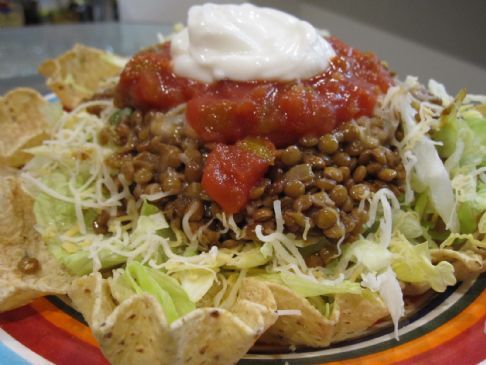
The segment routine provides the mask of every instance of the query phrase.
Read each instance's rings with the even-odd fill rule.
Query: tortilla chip
[[[274,283],[266,282],[276,300],[278,310],[300,310],[302,315],[294,316],[286,316],[280,317],[277,321],[261,338],[261,342],[269,344],[288,345],[303,345],[315,347],[324,347],[330,344],[334,330],[339,318],[339,310],[333,311],[330,319],[326,319],[321,313],[304,298],[296,294],[286,287]]]
[[[236,304],[229,310],[214,308],[198,308],[169,325],[159,303],[151,296],[147,294],[136,295],[117,305],[109,292],[109,286],[98,272],[75,280],[68,293],[77,309],[84,315],[99,343],[103,352],[110,362],[120,364],[224,364],[235,363],[244,355],[257,339],[276,319],[275,311],[276,304],[269,289],[263,283],[249,278],[244,280]]]
[[[404,287],[402,288],[402,292],[404,296],[418,296],[423,294],[432,289],[429,283],[425,282],[419,282],[417,283],[403,283]]]
[[[73,109],[82,101],[91,97],[109,80],[119,75],[126,62],[126,59],[98,49],[76,44],[71,50],[54,59],[46,60],[38,69],[41,74],[47,78],[47,85],[58,97],[66,109]]]
[[[378,295],[366,297],[362,295],[350,294],[336,294],[334,304],[339,310],[339,318],[332,338],[332,342],[336,342],[356,337],[362,334],[378,321],[388,316],[388,311],[384,303]]]
[[[431,252],[432,262],[437,263],[441,261],[448,261],[454,266],[455,274],[458,281],[461,281],[473,278],[479,274],[486,271],[486,257],[472,251],[457,251],[450,249],[433,249]]]
[[[19,167],[26,163],[32,156],[21,150],[39,144],[49,136],[52,123],[53,120],[60,115],[61,110],[59,106],[48,102],[38,93],[34,90],[26,88],[18,88],[8,93],[0,99],[0,144],[0,166],[6,166]]]
[[[294,293],[289,289],[281,285],[273,283],[266,283],[271,290],[277,302],[278,309],[294,309],[302,311],[300,316],[281,316],[277,321],[262,337],[260,342],[268,344],[281,345],[299,345],[315,347],[325,347],[331,343],[355,337],[362,334],[379,320],[388,316],[388,312],[383,302],[378,296],[367,298],[361,295],[349,294],[337,294],[334,298],[333,309],[330,318],[326,318],[304,298]]]
[[[72,279],[69,275],[49,252],[41,238],[33,228],[35,221],[32,210],[32,199],[22,190],[19,178],[15,174],[15,170],[0,169],[0,207],[0,249],[2,253],[0,257],[0,312],[9,310],[26,304],[38,297],[53,294],[65,294]],[[32,274],[23,274],[16,266],[24,256],[36,258],[40,264],[40,270]]]

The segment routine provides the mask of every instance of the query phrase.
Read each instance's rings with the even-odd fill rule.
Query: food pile
[[[40,68],[62,104],[48,102],[32,90],[17,89],[0,100],[0,123],[6,132],[0,138],[0,223],[0,243],[6,247],[0,265],[7,277],[1,279],[0,310],[10,310],[42,295],[67,294],[89,324],[109,361],[120,364],[159,363],[235,363],[257,342],[274,345],[322,347],[384,327],[389,320],[398,338],[399,319],[419,309],[411,298],[442,291],[462,280],[470,280],[485,270],[486,193],[486,98],[461,92],[453,99],[441,84],[431,80],[426,88],[411,76],[399,81],[375,55],[360,51],[331,36],[323,37],[309,24],[275,10],[243,5],[207,5],[191,8],[187,27],[162,43],[140,51],[128,61],[81,45]],[[266,23],[292,30],[286,38],[267,30],[278,46],[271,55],[265,54],[265,38],[236,20],[222,33],[211,19],[247,19],[250,13]],[[273,55],[288,58],[291,69]]]

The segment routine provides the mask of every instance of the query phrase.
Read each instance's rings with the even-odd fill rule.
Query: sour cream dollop
[[[171,54],[174,72],[180,76],[208,83],[224,79],[240,81],[259,80],[278,80],[285,81],[310,78],[325,71],[335,54],[332,47],[317,31],[312,25],[284,12],[268,8],[261,8],[250,4],[234,5],[224,5],[207,4],[191,7],[188,14],[187,27],[172,37]]]

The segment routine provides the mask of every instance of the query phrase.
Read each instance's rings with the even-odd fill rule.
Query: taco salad
[[[398,338],[400,321],[419,309],[418,304],[460,281],[474,278],[486,269],[486,96],[468,94],[465,89],[452,97],[437,80],[423,84],[415,77],[398,78],[376,55],[361,51],[285,13],[251,5],[206,5],[190,8],[187,26],[128,59],[79,45],[56,59],[46,61],[39,69],[58,98],[50,102],[31,89],[15,89],[0,99],[0,245],[0,311],[8,311],[45,295],[66,295],[71,305],[83,314],[109,362],[116,364],[227,364],[236,362],[256,344],[321,348],[389,326],[391,335]]]

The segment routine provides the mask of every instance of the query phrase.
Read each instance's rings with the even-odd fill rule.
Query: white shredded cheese
[[[279,317],[282,316],[301,316],[302,314],[301,310],[293,309],[295,310],[289,309],[285,310],[276,310],[275,312]]]

